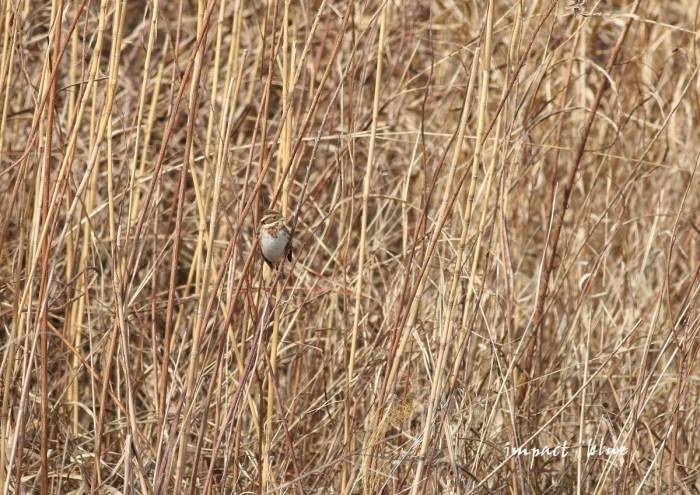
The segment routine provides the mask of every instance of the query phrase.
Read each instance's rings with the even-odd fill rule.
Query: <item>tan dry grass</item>
[[[699,4],[686,0],[636,2],[596,1],[577,11],[560,2],[295,1],[159,2],[0,0],[0,325],[0,490],[4,493],[692,493],[700,491],[698,331],[699,198],[695,173],[700,151]],[[271,205],[287,211],[295,231],[295,257],[286,277],[263,275],[253,232],[259,213]],[[629,451],[617,456],[588,455],[590,442]],[[566,445],[568,455],[531,456],[531,449]]]

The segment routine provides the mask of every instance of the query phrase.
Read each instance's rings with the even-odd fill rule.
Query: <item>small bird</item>
[[[585,17],[588,17],[585,13],[587,7],[587,3],[586,0],[572,0],[572,2],[568,7],[568,9],[573,9],[575,15],[581,15]]]
[[[259,224],[258,233],[261,253],[264,260],[271,269],[278,266],[285,256],[290,262],[292,259],[292,251],[291,236],[290,232],[283,222],[288,218],[282,216],[277,210],[268,210],[263,213]]]

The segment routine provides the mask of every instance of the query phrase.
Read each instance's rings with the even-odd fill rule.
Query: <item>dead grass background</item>
[[[699,1],[602,1],[575,8],[556,1],[286,1],[1,1],[0,244],[0,488],[6,493],[697,493],[700,487],[698,334],[699,200],[694,176],[700,150]],[[253,226],[270,205],[285,211],[294,229],[294,261],[284,275],[262,273]],[[531,449],[566,445],[568,455],[531,456]],[[589,457],[591,442],[628,453]]]

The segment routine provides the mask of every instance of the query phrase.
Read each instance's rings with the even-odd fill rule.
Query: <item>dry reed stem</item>
[[[0,493],[509,493],[694,493],[700,490],[697,420],[700,246],[696,176],[700,144],[694,133],[700,119],[697,1],[627,2],[603,0],[569,9],[566,2],[288,1],[128,2],[124,0],[0,0]],[[284,278],[263,279],[254,224],[269,206],[289,215],[295,253]],[[570,455],[534,455],[530,449],[565,445]],[[589,455],[592,443],[626,453]]]

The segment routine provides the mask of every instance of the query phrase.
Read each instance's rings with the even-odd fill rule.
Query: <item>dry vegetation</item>
[[[0,0],[0,165],[0,493],[412,493],[698,493],[700,485],[699,379],[700,197],[695,173],[700,152],[699,1],[605,0],[574,9],[555,1],[292,0],[242,1]],[[294,231],[294,260],[283,273],[263,271],[254,229],[261,212],[272,206],[285,212]],[[589,456],[592,443],[617,451]]]

